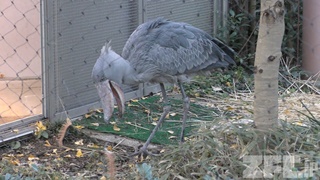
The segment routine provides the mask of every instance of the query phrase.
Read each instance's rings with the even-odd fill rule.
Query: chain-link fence
[[[226,1],[219,0],[201,1],[153,1],[141,0],[131,1],[99,0],[83,1],[63,0],[45,1],[37,0],[17,1],[3,0],[1,4],[0,22],[3,27],[0,31],[1,36],[0,45],[1,52],[0,57],[0,126],[12,121],[16,124],[27,122],[23,118],[36,115],[34,120],[45,118],[52,120],[63,120],[67,117],[73,118],[84,114],[91,110],[100,106],[98,95],[91,79],[91,70],[100,52],[101,47],[107,41],[112,40],[112,48],[120,55],[126,41],[135,28],[140,24],[155,17],[164,17],[171,20],[187,22],[212,34],[218,30],[212,23],[222,24],[227,6]],[[142,96],[159,90],[158,86],[145,84],[133,87],[124,87],[127,99]],[[5,132],[5,126],[0,127],[1,133]]]
[[[0,125],[17,119],[42,113],[42,100],[41,67],[41,51],[40,44],[41,40],[40,33],[41,29],[40,24],[40,0],[15,1],[3,0],[0,4],[0,22],[1,26],[0,31],[1,38],[0,39]]]

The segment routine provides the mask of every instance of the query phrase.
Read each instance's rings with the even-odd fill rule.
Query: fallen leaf
[[[167,114],[165,118],[168,119],[170,115],[171,114]]]
[[[45,142],[45,146],[47,147],[51,147],[51,145],[49,141],[47,139]]]
[[[81,145],[82,147],[83,143],[83,139],[79,139],[81,140],[75,142],[76,145]]]
[[[110,151],[112,151],[113,147],[112,149],[112,146],[108,145],[110,146],[107,146],[107,150]]]
[[[230,106],[227,106],[227,111],[231,111],[235,109],[234,108]]]
[[[150,114],[150,110],[149,109],[145,109],[144,112],[148,114]]]
[[[212,90],[216,92],[221,91],[222,91],[222,88],[220,87],[213,87],[212,85]]]
[[[176,139],[178,137],[176,136],[169,136],[169,139]]]
[[[82,153],[81,149],[77,149],[76,157],[79,157],[77,158],[82,157],[83,157],[83,153]]]
[[[99,123],[91,123],[91,125],[96,126],[98,127],[99,125]]]
[[[138,102],[140,100],[136,99],[132,99],[131,102]]]
[[[17,157],[23,157],[25,155],[23,154],[16,154]]]
[[[157,122],[152,122],[151,124],[155,126],[157,125]]]
[[[90,113],[88,113],[84,115],[85,118],[89,118],[93,115]]]
[[[166,131],[170,134],[174,134],[174,131],[170,130]]]
[[[17,133],[19,133],[19,129],[13,129],[12,132]]]
[[[119,127],[118,128],[116,124],[114,124],[113,129],[115,131],[120,131],[121,129]]]
[[[35,160],[39,160],[39,158],[34,156],[35,155],[29,155],[28,160],[30,161]]]
[[[230,147],[230,148],[235,149],[239,146],[236,144],[232,144]]]
[[[174,116],[172,117],[176,116],[176,113],[170,113],[170,116]]]
[[[196,97],[200,97],[200,93],[198,92],[193,95]]]
[[[13,160],[10,160],[10,163],[14,165],[20,165],[20,161],[17,159]]]
[[[158,119],[158,117],[156,117],[152,118],[153,121],[157,121]]]
[[[102,113],[104,111],[101,109],[96,109],[95,111],[99,113]]]
[[[87,147],[92,148],[99,148],[101,147],[93,143],[89,143],[87,146]]]
[[[57,154],[57,149],[53,149],[53,153]]]
[[[231,83],[230,82],[226,82],[226,86],[231,87]]]
[[[131,107],[140,107],[138,105],[134,105],[130,103],[128,103],[128,106]]]
[[[63,157],[70,158],[71,158],[71,155],[69,154],[67,155],[66,155]]]
[[[37,135],[37,136],[41,134],[42,132],[46,130],[46,126],[43,125],[42,121],[37,121],[36,124],[35,135]]]
[[[76,125],[78,126],[72,126],[75,128],[79,130],[84,128],[84,126],[80,125]]]
[[[106,180],[108,179],[104,176],[103,176],[99,179],[102,180]]]

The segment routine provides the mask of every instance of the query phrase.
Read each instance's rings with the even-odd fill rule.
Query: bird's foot
[[[142,159],[146,159],[148,155],[149,156],[160,156],[160,154],[156,154],[148,151],[147,146],[141,146],[143,147],[139,146],[141,147],[136,148],[135,152],[129,155],[129,156],[133,157],[134,156],[138,156],[139,159],[144,158]]]

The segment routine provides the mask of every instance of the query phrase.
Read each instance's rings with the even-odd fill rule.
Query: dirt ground
[[[9,142],[0,145],[0,159],[2,164],[8,163],[11,167],[4,165],[4,167],[11,168],[11,172],[23,173],[20,167],[32,168],[40,172],[40,166],[43,172],[57,173],[49,178],[56,179],[75,177],[85,179],[103,179],[109,177],[107,165],[108,161],[103,149],[105,147],[114,152],[116,172],[116,179],[135,179],[131,176],[135,170],[135,163],[139,160],[127,156],[134,151],[134,148],[120,144],[111,143],[107,144],[103,141],[91,138],[73,127],[69,128],[64,140],[65,147],[58,147],[56,139],[57,127],[49,132],[49,139],[43,138],[38,139],[31,135],[22,139]],[[320,118],[320,96],[311,94],[304,94],[300,93],[284,97],[279,99],[279,118],[303,125],[303,120],[307,118],[304,114],[311,116],[310,113],[316,118]],[[222,99],[204,99],[198,98],[197,103],[209,106],[215,106],[222,111],[235,111],[238,115],[235,120],[248,119],[253,119],[253,98],[252,94],[238,94],[233,94],[230,98]],[[16,144],[18,140],[22,144]],[[27,174],[32,172],[24,172]]]
[[[0,148],[0,157],[1,163],[5,162],[12,166],[13,171],[17,173],[22,173],[26,176],[31,176],[29,172],[23,172],[28,171],[29,167],[33,167],[35,169],[40,169],[42,166],[42,171],[47,172],[50,174],[50,179],[74,178],[87,179],[103,179],[108,177],[107,162],[108,161],[103,150],[104,146],[111,148],[114,153],[117,175],[117,179],[127,179],[127,172],[132,171],[132,168],[137,159],[128,157],[128,154],[134,152],[134,149],[130,147],[121,145],[116,147],[113,143],[105,144],[105,142],[91,138],[72,128],[70,128],[64,140],[64,147],[58,147],[56,137],[52,134],[50,134],[48,139],[43,138],[37,139],[32,135],[25,137],[18,142],[22,143],[17,147],[16,143],[18,140],[2,144]],[[37,179],[43,179],[40,175]]]

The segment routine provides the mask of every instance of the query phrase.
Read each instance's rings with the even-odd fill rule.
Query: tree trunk
[[[261,0],[261,11],[259,29],[256,53],[255,60],[255,77],[254,114],[254,118],[257,129],[264,132],[269,130],[278,124],[278,73],[279,69],[280,59],[282,55],[281,50],[281,45],[284,33],[284,4],[283,0]]]

